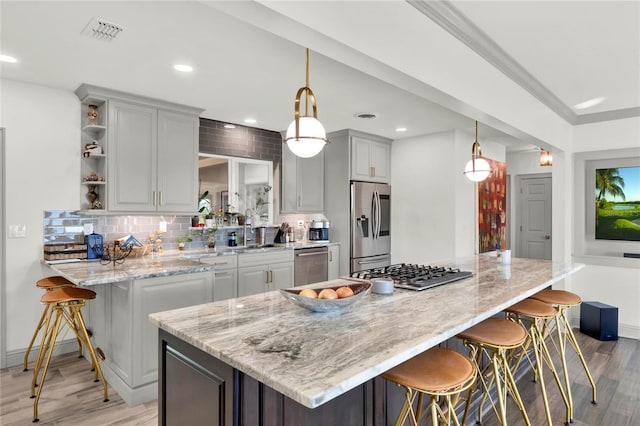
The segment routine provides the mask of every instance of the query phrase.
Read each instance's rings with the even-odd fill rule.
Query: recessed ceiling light
[[[407,128],[405,127],[399,127],[394,130],[397,132],[406,132],[407,130]]]
[[[225,123],[224,128],[230,129],[234,129],[236,126],[232,124],[226,124]]]
[[[592,107],[597,105],[603,102],[606,98],[604,97],[595,97],[597,98],[590,99],[586,101],[579,103],[575,105],[574,106],[575,109],[584,109]]]
[[[374,119],[377,117],[375,113],[371,113],[364,112],[360,113],[354,114],[355,117],[365,119]]]
[[[185,64],[176,64],[175,66],[174,64],[174,69],[178,71],[185,72],[191,72],[193,71],[193,67],[190,66]]]
[[[246,118],[248,119],[244,119],[244,122],[250,124],[255,124],[257,122],[256,119],[250,118]]]
[[[17,61],[17,59],[13,57],[8,55],[0,54],[0,62],[16,63]]]

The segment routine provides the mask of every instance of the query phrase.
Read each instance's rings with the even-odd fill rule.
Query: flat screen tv
[[[595,224],[595,240],[611,240],[640,241],[640,166],[633,167],[604,168],[595,170],[595,207],[596,211]]]

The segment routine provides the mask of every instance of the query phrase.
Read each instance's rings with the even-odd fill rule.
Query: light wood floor
[[[576,357],[569,350],[570,373],[574,384],[573,389],[575,408],[574,426],[626,426],[640,426],[640,341],[622,338],[614,342],[601,342],[576,332],[577,336],[597,385],[598,395],[598,405],[591,405],[591,388]],[[110,388],[110,402],[103,403],[100,383],[93,383],[93,376],[88,367],[86,360],[77,358],[75,354],[57,356],[52,364],[39,405],[40,425],[73,425],[92,426],[115,425],[131,426],[136,425],[157,425],[157,405],[155,401],[131,408]],[[4,426],[32,424],[33,399],[29,399],[31,372],[23,372],[21,366],[0,370],[0,424]],[[539,389],[530,381],[530,377],[525,377],[517,383],[533,426],[545,425],[544,411]],[[557,425],[563,424],[564,406],[551,376],[546,377],[551,404],[552,418]],[[524,422],[515,406],[509,406],[509,424],[520,425]],[[487,426],[498,425],[494,415],[487,415],[483,424]],[[476,422],[471,419],[467,424],[472,425]]]

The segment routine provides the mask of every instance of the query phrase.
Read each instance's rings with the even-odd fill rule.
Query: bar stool
[[[545,328],[546,334],[552,335],[553,326],[555,326],[557,337],[557,347],[560,357],[564,374],[565,390],[568,402],[569,418],[569,422],[573,422],[573,415],[574,409],[570,381],[566,361],[566,352],[567,340],[571,344],[579,358],[592,388],[592,404],[597,404],[596,399],[596,386],[571,327],[567,316],[567,312],[570,307],[576,306],[581,304],[581,298],[574,293],[563,290],[546,289],[534,294],[531,298],[550,304],[556,309],[556,314],[553,320],[545,321]]]
[[[469,328],[458,335],[470,350],[470,356],[473,361],[478,372],[478,377],[483,387],[483,394],[478,409],[478,417],[477,424],[482,424],[482,409],[487,398],[503,426],[507,424],[506,411],[507,393],[509,393],[520,410],[526,425],[531,425],[511,371],[507,357],[507,352],[522,346],[527,339],[527,331],[521,324],[505,319],[491,317]],[[498,402],[498,410],[489,394],[490,388],[495,383]],[[467,400],[462,424],[466,424],[471,395],[473,390],[471,387]],[[480,365],[484,354],[490,362],[483,369]],[[484,379],[490,376],[490,381]]]
[[[513,371],[517,371],[520,364],[525,356],[532,366],[534,373],[534,382],[538,379],[540,383],[547,420],[548,424],[552,426],[552,422],[542,368],[545,363],[553,375],[557,384],[566,407],[567,422],[570,422],[569,404],[561,382],[552,360],[542,332],[543,331],[545,322],[554,318],[556,314],[556,310],[549,304],[533,299],[526,299],[509,307],[505,311],[507,318],[517,322],[524,326],[524,319],[528,324],[528,335],[526,340],[522,347],[514,366],[512,367]],[[528,354],[530,346],[533,352],[535,360],[535,364],[531,363]]]
[[[455,409],[460,393],[467,389],[474,383],[476,371],[472,362],[460,353],[446,348],[434,347],[391,369],[383,374],[384,378],[406,388],[405,399],[395,424],[397,426],[403,425],[410,413],[412,424],[417,426],[430,410],[433,426],[438,425],[438,418],[449,425],[452,420],[455,425],[460,425],[455,413]],[[422,412],[423,395],[428,395],[430,399],[429,406]],[[446,413],[444,412],[439,403],[440,398],[444,398]],[[415,412],[413,406],[415,398],[419,395],[417,406]]]
[[[35,398],[34,405],[34,415],[33,422],[38,422],[38,404],[55,347],[57,338],[61,330],[65,325],[77,327],[77,337],[81,340],[84,347],[89,353],[92,361],[92,365],[95,372],[94,382],[102,381],[103,386],[104,402],[108,402],[108,388],[99,363],[103,358],[99,360],[88,335],[81,310],[87,300],[95,299],[96,293],[88,289],[76,287],[61,287],[47,292],[41,297],[41,302],[51,306],[52,313],[50,317],[56,316],[53,325],[47,330],[44,345],[40,347],[32,381],[32,394],[31,398]],[[44,365],[37,393],[34,395],[35,385],[44,360]],[[67,319],[64,323],[62,318]]]
[[[44,342],[45,335],[46,336],[52,310],[52,305],[46,303],[42,313],[42,314],[26,351],[23,362],[24,363],[24,367],[23,371],[28,371],[28,358],[34,343],[40,331],[45,327],[42,335],[41,346]],[[36,283],[36,287],[37,287],[46,291],[50,291],[62,287],[72,287],[76,285],[62,276],[51,276],[40,279]],[[82,349],[80,345],[79,351],[81,357],[82,355]],[[77,341],[80,344],[80,340]]]

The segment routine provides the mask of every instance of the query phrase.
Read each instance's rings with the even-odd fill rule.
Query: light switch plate
[[[297,223],[297,227],[300,228],[304,227],[304,220],[298,220]]]
[[[9,225],[8,239],[9,238],[26,238],[26,224],[12,224],[14,225]]]

